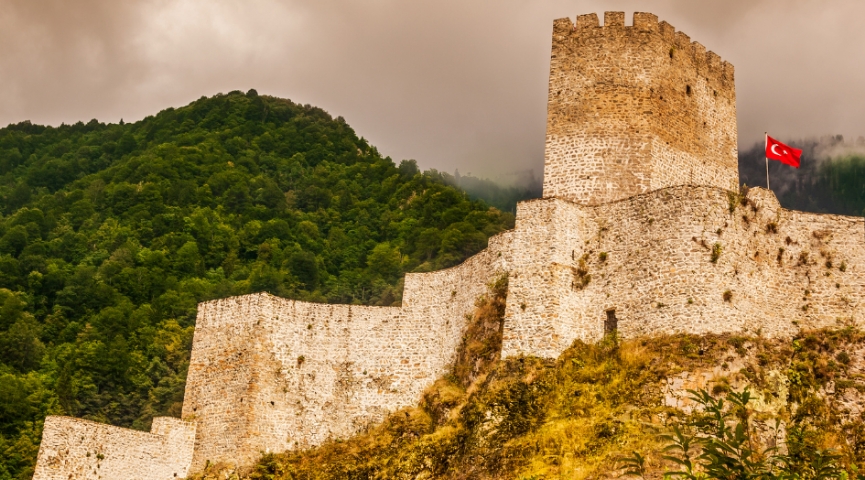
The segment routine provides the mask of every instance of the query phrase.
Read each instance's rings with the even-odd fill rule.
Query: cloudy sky
[[[865,134],[865,32],[859,20],[865,17],[863,0],[727,0],[579,1],[551,0],[75,0],[0,0],[0,125],[26,120],[53,125],[95,118],[108,122],[137,120],[170,106],[181,106],[203,95],[254,88],[260,92],[316,105],[344,118],[362,135],[393,159],[416,158],[422,167],[492,176],[542,167],[551,25],[554,18],[611,10],[626,11],[629,25],[633,11],[652,11],[736,66],[740,148],[750,147],[766,130],[783,139],[839,134],[851,139]]]

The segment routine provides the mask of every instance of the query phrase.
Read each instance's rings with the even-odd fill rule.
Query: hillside
[[[255,467],[238,471],[217,463],[193,478],[200,480],[229,478],[294,480],[309,479],[594,479],[623,477],[627,466],[636,474],[628,477],[661,479],[664,473],[682,468],[665,456],[682,457],[675,449],[663,449],[676,443],[671,437],[678,427],[688,439],[717,426],[715,412],[729,428],[719,445],[736,447],[723,453],[724,462],[709,478],[855,478],[865,465],[865,402],[863,377],[865,334],[852,328],[808,332],[787,341],[732,335],[672,335],[623,341],[611,336],[594,345],[577,341],[555,361],[523,356],[498,360],[508,278],[502,278],[478,303],[452,371],[427,390],[418,406],[395,412],[383,422],[349,439],[336,439],[312,450],[265,455]],[[689,390],[699,390],[712,397],[706,410],[696,409]],[[710,466],[710,461],[699,457],[701,445],[693,440],[690,452],[694,465]],[[748,389],[752,398],[738,405],[738,394]],[[739,424],[748,428],[740,439],[733,427]],[[712,412],[712,401],[725,401],[719,408]],[[676,474],[672,478],[694,478]]]
[[[0,331],[0,478],[30,478],[45,415],[62,414],[147,430],[154,415],[180,415],[197,302],[258,291],[318,302],[388,305],[400,302],[400,278],[407,271],[427,271],[454,265],[485,247],[488,237],[513,225],[513,216],[471,199],[435,172],[421,173],[412,160],[398,166],[353,132],[341,117],[334,119],[323,110],[248,91],[214,96],[128,124],[79,123],[55,128],[21,123],[0,130]]]

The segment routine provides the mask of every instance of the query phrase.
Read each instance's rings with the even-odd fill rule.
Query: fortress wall
[[[245,464],[255,460],[261,452],[280,451],[319,443],[330,436],[347,436],[359,417],[372,414],[365,409],[370,405],[387,407],[400,399],[400,385],[387,384],[385,389],[375,389],[369,398],[355,375],[367,370],[371,379],[392,376],[401,365],[395,358],[386,358],[387,342],[405,332],[399,308],[315,304],[282,299],[266,294],[255,294],[200,304],[183,409],[184,418],[196,418],[198,432],[193,469],[203,468],[207,461]],[[360,363],[355,362],[355,355],[366,355]]]
[[[473,311],[477,298],[487,292],[487,284],[494,280],[497,272],[504,273],[512,259],[512,231],[501,233],[490,238],[487,248],[456,266],[439,271],[420,273],[409,273],[405,275],[402,305],[404,310],[416,312],[420,315],[430,315],[460,317]]]
[[[193,469],[202,468],[208,460],[247,465],[259,457],[260,453],[310,447],[331,438],[345,438],[399,408],[416,404],[423,391],[448,370],[461,340],[467,319],[478,297],[486,293],[487,285],[506,270],[511,235],[507,233],[491,238],[489,248],[456,267],[437,272],[406,275],[403,307],[378,307],[316,304],[283,299],[266,294],[249,295],[200,304],[183,410],[184,418],[195,418],[199,426]]]
[[[554,21],[550,74],[543,197],[558,197],[585,204],[597,204],[622,199],[656,189],[685,183],[678,172],[687,172],[694,182],[725,188],[738,184],[736,111],[733,67],[699,44],[651,14],[635,13],[633,26],[626,26],[622,12],[606,12],[603,27],[595,14],[579,16],[575,25],[568,18]]]
[[[34,480],[102,479],[165,480],[185,477],[192,459],[195,431],[195,425],[178,419],[163,417],[154,418],[151,433],[137,431],[70,417],[48,416],[45,421]]]
[[[818,328],[846,323],[865,324],[865,223],[861,218],[793,212],[781,209],[773,195],[762,189],[751,189],[744,206],[734,195],[734,212],[730,211],[731,198],[726,191],[717,188],[684,186],[670,188],[599,207],[570,206],[586,215],[571,228],[581,231],[583,240],[571,243],[576,251],[573,262],[548,263],[545,268],[524,272],[529,278],[520,279],[528,292],[544,292],[537,300],[544,304],[535,311],[530,303],[525,311],[517,310],[517,299],[509,297],[503,355],[532,354],[554,358],[575,339],[595,341],[603,335],[607,311],[614,308],[620,334],[626,337],[667,333],[751,332],[772,336],[790,336],[801,328]],[[580,258],[586,258],[585,271],[592,279],[581,289]],[[554,214],[569,208],[544,199],[545,208]],[[721,255],[712,263],[713,245],[721,245]],[[731,297],[725,301],[724,294],[729,290]],[[606,251],[606,261],[599,258]]]
[[[734,190],[739,188],[738,170],[733,170],[725,166],[705,162],[699,156],[675,149],[661,140],[654,138],[651,142],[652,146],[652,175],[649,181],[649,188],[641,192],[655,191],[669,186],[686,185],[711,185]]]
[[[596,306],[608,293],[616,308],[620,332],[626,336],[680,332],[695,333],[747,331],[772,336],[789,336],[800,328],[814,328],[837,325],[838,321],[861,323],[863,311],[858,307],[865,293],[861,286],[865,277],[865,226],[861,219],[832,215],[819,215],[783,210],[771,193],[761,189],[752,189],[746,206],[723,190],[709,187],[677,187],[656,192],[593,210],[598,219],[617,218],[616,227],[606,231],[588,250],[594,260],[600,251],[609,251],[607,263],[595,260],[590,269],[598,273],[594,289],[588,289],[584,301],[599,323],[606,315]],[[834,257],[833,268],[827,268],[819,251]],[[712,264],[712,250],[717,243],[722,250],[716,261]],[[810,255],[808,263],[799,264],[798,258],[803,253]],[[723,296],[728,290],[732,296],[727,301]],[[776,232],[771,231],[770,223],[774,223]],[[730,212],[731,200],[736,204]],[[838,269],[845,262],[844,272]]]
[[[725,192],[719,189],[700,187],[684,187],[662,190],[591,210],[596,222],[615,219],[608,229],[600,233],[584,249],[592,281],[583,291],[570,293],[570,305],[580,311],[586,321],[600,326],[606,318],[606,309],[615,308],[619,334],[626,337],[664,333],[685,332],[697,334],[720,331],[741,331],[753,313],[749,307],[741,311],[722,299],[724,293],[735,279],[726,261],[739,262],[735,251],[730,245],[723,262],[711,263],[711,238],[719,228],[728,228],[726,238],[736,238],[742,233],[727,227],[730,218]],[[599,328],[597,336],[582,339],[590,341],[597,340],[602,332]],[[600,252],[607,252],[607,261],[600,262]]]
[[[781,209],[774,195],[762,188],[753,188],[747,197],[753,203],[750,224],[742,219],[741,225],[754,236],[748,246],[753,268],[764,275],[767,294],[776,305],[785,307],[785,310],[768,309],[764,314],[767,318],[777,318],[778,311],[786,311],[789,319],[801,328],[820,328],[846,324],[865,325],[865,218],[838,215],[816,214]],[[765,233],[765,226],[771,222],[777,223],[777,234]],[[764,265],[773,264],[785,273],[780,278]],[[761,283],[753,283],[747,286],[757,293],[761,290]],[[762,226],[763,236],[757,233]]]
[[[183,404],[182,417],[197,423],[195,454],[193,462],[193,471],[202,468],[206,460],[216,461],[225,456],[232,455],[246,444],[249,435],[248,426],[254,419],[247,400],[258,387],[259,366],[264,352],[256,345],[257,337],[260,328],[262,296],[258,295],[238,296],[199,304]]]
[[[518,203],[516,226],[512,239],[513,259],[511,269],[503,335],[503,357],[527,353],[543,356],[556,356],[562,344],[570,345],[574,338],[574,333],[581,328],[579,318],[562,314],[562,303],[573,288],[574,266],[578,264],[578,254],[591,231],[586,228],[586,222],[591,221],[584,208],[567,201],[556,199],[544,199]]]

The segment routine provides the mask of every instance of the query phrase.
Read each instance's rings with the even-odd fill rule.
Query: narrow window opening
[[[606,311],[606,319],[604,323],[604,333],[609,334],[617,330],[617,324],[618,322],[615,309],[610,309]]]

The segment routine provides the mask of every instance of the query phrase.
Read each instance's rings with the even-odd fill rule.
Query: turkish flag
[[[769,159],[776,160],[788,165],[789,165],[799,169],[802,150],[790,147],[766,135],[766,157]]]

